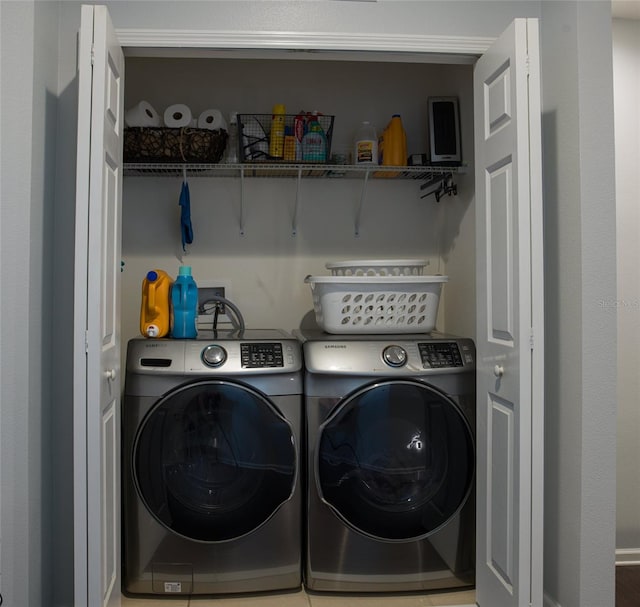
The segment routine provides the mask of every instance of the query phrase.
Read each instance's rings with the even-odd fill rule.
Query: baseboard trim
[[[640,565],[640,547],[635,549],[616,549],[616,565]]]
[[[548,594],[544,593],[543,596],[543,606],[546,607],[561,607],[561,605],[551,598]]]

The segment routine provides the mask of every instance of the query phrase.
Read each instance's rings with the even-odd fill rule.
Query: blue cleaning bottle
[[[192,339],[197,336],[196,322],[197,318],[198,290],[196,283],[191,274],[191,266],[181,266],[179,269],[179,274],[171,288],[171,335],[173,338]]]
[[[302,139],[302,148],[303,162],[310,162],[323,163],[327,161],[327,141],[325,133],[317,119],[313,119],[309,125],[309,129]]]

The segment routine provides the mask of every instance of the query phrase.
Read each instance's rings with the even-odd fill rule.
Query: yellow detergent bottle
[[[382,156],[380,164],[384,166],[406,166],[407,162],[407,149],[406,134],[399,114],[394,114],[391,120],[383,132],[383,143],[380,147],[382,150]],[[381,176],[393,177],[398,174],[394,172],[381,173]]]
[[[147,273],[142,284],[142,299],[141,304],[140,327],[141,334],[145,337],[158,338],[168,335],[170,327],[170,292],[173,281],[169,275],[163,270],[152,270]]]
[[[271,126],[269,141],[269,155],[274,158],[278,159],[282,159],[284,154],[285,118],[286,110],[284,104],[277,104],[273,106]]]

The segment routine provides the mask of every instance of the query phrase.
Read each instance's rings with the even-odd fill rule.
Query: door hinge
[[[530,349],[533,350],[534,350],[534,334],[533,329],[531,329],[529,339]]]
[[[95,58],[95,47],[93,43],[91,46],[91,54],[90,52],[91,60],[91,65],[94,66]]]
[[[530,73],[530,57],[528,53],[527,53],[525,57],[525,72],[528,77]]]
[[[88,353],[89,347],[89,336],[88,331],[85,331],[84,340],[85,353]]]

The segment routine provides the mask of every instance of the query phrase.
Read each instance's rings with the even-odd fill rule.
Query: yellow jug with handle
[[[170,291],[173,280],[165,271],[156,269],[148,272],[145,277],[142,284],[142,295],[140,319],[140,330],[143,337],[158,338],[167,336],[170,329]]]
[[[407,162],[407,150],[406,133],[403,127],[400,115],[394,114],[390,122],[384,130],[378,147],[380,156],[380,165],[385,166],[406,166]],[[393,178],[399,174],[398,172],[380,171],[375,176],[382,177]]]

